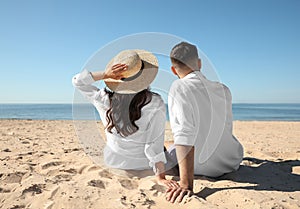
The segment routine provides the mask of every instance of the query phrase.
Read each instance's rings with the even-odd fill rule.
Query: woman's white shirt
[[[153,95],[151,102],[143,107],[141,111],[141,118],[135,122],[139,129],[137,132],[127,137],[123,137],[116,132],[115,127],[110,134],[106,129],[105,131],[107,142],[103,152],[105,165],[113,168],[142,170],[154,167],[155,163],[160,162],[166,163],[166,160],[164,152],[164,137],[166,117],[166,110],[164,102],[159,95]],[[80,73],[75,75],[72,80],[73,85],[80,91],[80,93],[94,105],[99,113],[102,122],[105,127],[107,124],[106,113],[110,106],[109,96],[104,90],[92,85],[95,81],[89,71],[85,70]]]

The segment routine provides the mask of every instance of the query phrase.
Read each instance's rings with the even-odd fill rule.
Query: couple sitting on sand
[[[171,202],[181,202],[184,196],[192,194],[194,174],[215,177],[237,170],[243,157],[243,147],[232,134],[232,122],[231,95],[229,89],[224,85],[218,82],[213,82],[206,79],[201,72],[201,63],[196,46],[185,42],[181,42],[172,48],[170,55],[172,65],[171,70],[179,79],[173,82],[169,92],[168,101],[169,113],[174,142],[166,152],[164,146],[164,137],[166,117],[165,105],[160,95],[151,91],[148,87],[154,79],[158,71],[158,61],[154,54],[144,50],[130,50],[122,51],[107,64],[105,71],[91,72],[85,70],[73,77],[73,83],[76,88],[91,101],[98,111],[104,126],[107,139],[106,146],[104,150],[104,161],[109,167],[127,170],[143,170],[152,168],[157,178],[158,183],[167,187],[167,200]],[[165,179],[166,170],[172,170],[176,173],[176,167],[179,172],[180,182]],[[99,89],[91,84],[99,80],[103,80],[107,86],[103,89]]]

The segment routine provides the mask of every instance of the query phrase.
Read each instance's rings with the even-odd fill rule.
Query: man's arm
[[[169,106],[170,122],[172,130],[174,137],[174,141],[176,145],[176,153],[179,166],[180,181],[180,185],[179,189],[172,189],[167,191],[167,200],[171,202],[181,202],[184,196],[188,196],[192,194],[193,186],[194,164],[194,144],[195,146],[197,128],[195,118],[195,112],[193,107],[190,101],[194,96],[189,90],[188,86],[185,88],[186,83],[177,79],[172,85],[169,92],[168,101]]]
[[[176,153],[179,166],[180,180],[180,187],[193,191],[194,170],[194,146],[176,145]]]
[[[193,192],[194,169],[194,146],[176,145],[176,153],[179,166],[180,180],[180,186],[179,188],[169,189],[167,192],[167,200],[173,203],[176,201],[181,202],[185,195],[190,196]]]

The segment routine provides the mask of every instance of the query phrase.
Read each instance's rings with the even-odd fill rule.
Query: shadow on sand
[[[199,192],[195,194],[199,197],[205,199],[209,196],[219,191],[225,190],[240,189],[252,190],[263,191],[276,191],[289,192],[300,191],[300,175],[291,173],[294,166],[300,166],[300,160],[291,160],[275,162],[267,160],[263,160],[254,158],[247,157],[243,159],[243,163],[240,167],[236,172],[229,173],[222,176],[214,179],[208,178],[208,180],[215,181],[224,180],[228,180],[240,183],[256,184],[252,186],[238,186],[234,187],[214,188],[210,188],[206,187]],[[200,179],[204,178],[207,179],[206,177],[197,176],[195,179]]]

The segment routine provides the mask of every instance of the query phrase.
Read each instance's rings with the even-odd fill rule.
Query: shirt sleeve
[[[171,87],[168,98],[170,121],[174,139],[174,144],[181,145],[192,146],[195,144],[196,136],[195,122],[193,114],[193,108],[190,101],[191,99],[186,91],[182,91],[181,88],[177,88],[176,85]]]
[[[160,162],[166,163],[166,159],[164,151],[164,135],[165,131],[166,113],[165,107],[163,102],[162,102],[161,106],[162,107],[157,110],[155,110],[155,113],[152,118],[150,123],[151,133],[148,142],[146,143],[144,151],[146,156],[149,160],[149,166],[155,168],[155,163]]]
[[[89,71],[85,69],[80,73],[75,75],[72,79],[72,83],[75,88],[78,89],[81,94],[93,104],[94,104],[94,106],[96,101],[101,107],[105,109],[109,106],[109,103],[107,93],[103,90],[105,89],[100,89],[93,85],[91,84],[95,82],[95,81]]]

